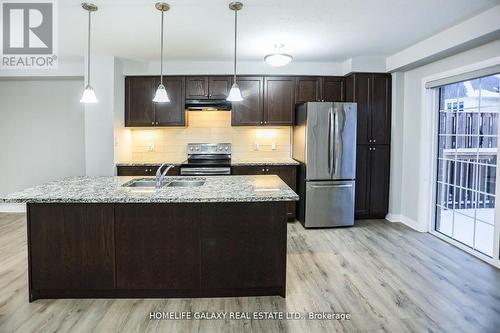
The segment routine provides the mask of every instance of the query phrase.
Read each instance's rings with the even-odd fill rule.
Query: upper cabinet
[[[168,92],[171,101],[168,103],[155,103],[152,101],[161,78],[154,76],[130,76],[125,78],[125,127],[144,127],[167,126],[185,126],[185,77],[180,77],[168,76],[164,78],[164,84]]]
[[[322,101],[329,102],[339,102],[344,101],[344,77],[323,77],[322,80]]]
[[[293,120],[295,101],[295,77],[278,76],[268,77],[250,77],[238,77],[237,82],[240,88],[244,100],[240,102],[232,102],[232,126],[265,125],[293,125]]]
[[[346,101],[357,103],[357,144],[390,144],[391,108],[391,78],[390,74],[355,73],[346,78]]]
[[[295,95],[294,91],[295,85],[295,77],[266,77],[264,80],[264,125],[293,125],[294,121]]]
[[[226,99],[229,93],[232,83],[231,77],[227,76],[210,76],[209,79],[209,99]]]
[[[208,88],[209,86],[209,78],[205,76],[196,76],[191,77],[186,77],[186,99],[209,99],[209,92]]]
[[[154,103],[155,117],[155,122],[156,126],[185,126],[185,77],[177,77],[171,76],[163,80],[170,99],[170,103]],[[160,81],[157,77],[155,87],[159,85]]]
[[[345,87],[344,77],[297,77],[296,82],[296,93],[295,102],[298,103],[319,101],[318,102],[326,101],[324,102],[337,102],[344,101]]]
[[[231,77],[227,76],[187,76],[186,79],[186,99],[225,99],[227,96],[231,87]]]
[[[315,101],[319,101],[322,99],[321,86],[321,78],[317,77],[297,77],[296,80],[296,90],[295,88],[296,95],[295,99],[296,103],[310,102]]]

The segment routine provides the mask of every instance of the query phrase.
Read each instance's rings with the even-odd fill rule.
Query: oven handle
[[[230,175],[231,171],[229,167],[227,168],[181,168],[181,175]]]

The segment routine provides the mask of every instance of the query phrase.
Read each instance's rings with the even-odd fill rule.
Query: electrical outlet
[[[256,151],[260,150],[260,145],[257,143],[255,143],[254,146],[254,150]]]
[[[155,144],[153,143],[154,144],[150,144],[148,147],[148,151],[150,152],[154,152],[155,150]]]
[[[277,148],[276,142],[272,142],[271,148],[272,150],[276,150]]]

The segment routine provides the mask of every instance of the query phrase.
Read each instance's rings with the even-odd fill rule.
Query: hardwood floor
[[[306,230],[297,222],[288,226],[287,298],[273,297],[227,298],[210,299],[44,300],[28,303],[27,284],[26,229],[24,214],[0,214],[0,332],[251,332],[474,332],[498,332],[500,325],[500,271],[430,235],[418,233],[400,224],[394,224],[379,220],[359,221],[354,228]],[[337,312],[350,313],[352,319],[344,321],[318,320],[149,320],[151,311],[175,312],[188,311],[266,311]]]

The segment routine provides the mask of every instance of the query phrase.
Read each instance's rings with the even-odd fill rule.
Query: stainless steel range
[[[187,148],[188,154],[188,160],[182,164],[180,169],[181,175],[191,176],[198,175],[231,175],[231,143],[219,143],[215,144],[203,143],[189,143]]]

